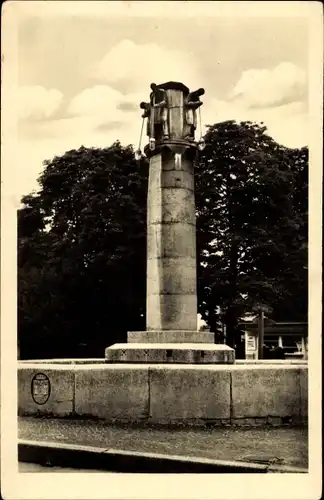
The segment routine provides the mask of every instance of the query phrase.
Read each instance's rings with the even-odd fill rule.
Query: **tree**
[[[123,147],[117,142],[110,147],[103,149],[82,147],[45,162],[45,169],[39,179],[40,191],[23,199],[23,206],[18,215],[19,239],[18,251],[19,281],[19,338],[22,357],[55,356],[82,356],[82,345],[85,355],[102,356],[105,347],[112,343],[125,340],[127,330],[144,328],[146,248],[146,215],[147,161],[135,162],[132,147]]]
[[[278,277],[285,285],[285,294],[283,298],[276,306],[273,317],[278,321],[286,321],[291,320],[307,322],[308,308],[308,150],[305,146],[304,148],[288,150],[289,163],[294,180],[290,194],[294,217],[292,229],[286,242],[285,250],[282,255],[284,265],[281,273]]]
[[[206,148],[199,156],[195,167],[196,181],[198,273],[198,294],[199,311],[212,330],[216,331],[220,317],[226,325],[228,343],[234,346],[240,333],[237,328],[239,320],[259,302],[271,305],[275,311],[279,309],[294,279],[305,281],[295,265],[291,276],[284,275],[292,246],[299,239],[298,224],[297,196],[296,153],[277,144],[266,132],[266,127],[249,122],[236,123],[229,121],[210,126],[205,138]],[[305,249],[307,241],[304,233],[301,238]]]
[[[23,206],[18,214],[18,315],[21,358],[103,356],[105,347],[115,342],[125,342],[127,330],[145,330],[146,260],[146,208],[148,164],[145,159],[135,163],[132,149],[117,142],[107,149],[80,147],[44,163],[44,170],[39,179],[39,191],[23,198]],[[206,148],[199,156],[195,164],[197,220],[198,299],[199,311],[219,342],[222,334],[222,324],[226,324],[226,341],[231,345],[237,344],[240,334],[237,323],[258,303],[271,305],[274,319],[303,319],[307,314],[307,213],[308,149],[294,150],[282,147],[267,135],[265,127],[248,122],[237,123],[230,121],[211,126],[205,136]]]

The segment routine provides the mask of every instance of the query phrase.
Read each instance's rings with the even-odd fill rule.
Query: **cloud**
[[[283,62],[271,69],[250,69],[243,72],[240,78],[229,95],[229,99],[238,100],[245,104],[245,106],[253,108],[259,108],[270,107],[288,103],[300,100],[304,98],[306,94],[306,76],[303,70],[294,64],[289,62]]]
[[[67,109],[67,114],[81,120],[87,120],[92,123],[96,127],[102,124],[106,126],[110,123],[120,123],[140,119],[140,110],[139,103],[145,99],[145,92],[139,93],[133,93],[125,95],[109,86],[110,85],[95,85],[95,86],[85,89],[74,97],[71,101]]]
[[[288,147],[300,147],[308,145],[308,112],[306,103],[302,101],[298,101],[283,105],[274,107],[252,108],[247,106],[241,102],[210,99],[202,109],[202,123],[210,125],[228,120],[245,121],[250,121],[259,123],[263,122],[267,128],[269,135],[273,137],[277,142]]]
[[[125,145],[132,143],[137,147],[141,128],[140,110],[132,112],[118,110],[112,104],[112,111],[105,107],[105,113],[100,113],[97,107],[92,108],[99,112],[81,116],[72,116],[68,118],[33,123],[33,134],[19,140],[18,157],[17,166],[24,164],[24,169],[18,168],[16,174],[12,175],[13,183],[11,189],[16,195],[16,202],[18,206],[21,194],[26,194],[36,187],[35,179],[42,170],[42,161],[54,157],[74,148],[78,149],[82,145],[89,147],[109,147],[117,138]],[[248,108],[234,101],[217,100],[207,96],[201,109],[203,124],[212,124],[227,120],[234,120],[241,121],[248,120],[260,122],[264,122],[268,129],[269,134],[278,142],[289,147],[300,147],[308,144],[308,119],[307,108],[304,103],[300,101],[278,107],[266,108]],[[137,95],[125,96],[126,102],[139,102]],[[142,145],[146,144],[147,140],[144,129]],[[87,93],[88,98],[94,94]],[[99,95],[109,95],[104,92]]]
[[[305,73],[297,66],[289,62],[283,62],[271,69],[251,69],[243,71],[237,82],[229,93],[227,100],[219,100],[206,96],[205,105],[202,110],[204,124],[211,124],[228,120],[261,122],[266,126],[269,134],[278,142],[289,147],[301,147],[308,144],[308,113],[306,97],[307,91]]]
[[[95,128],[95,130],[104,132],[108,131],[121,129],[122,125],[123,127],[123,122],[117,121],[106,121],[108,122],[98,124]]]
[[[138,104],[145,98],[145,94],[133,93],[125,95],[109,86],[110,85],[96,85],[92,87],[85,89],[74,97],[67,108],[68,117],[58,121],[42,125],[42,133],[53,137],[54,135],[58,138],[65,133],[69,134],[70,140],[74,138],[80,140],[85,146],[85,142],[93,141],[93,145],[106,146],[119,139],[126,144],[133,143],[137,143],[139,136],[139,130],[141,123],[141,111]]]
[[[63,95],[58,89],[47,89],[39,85],[34,86],[21,86],[18,90],[18,115],[20,120],[42,120],[51,117],[57,110],[61,104],[63,99]]]
[[[126,101],[128,100],[124,100],[117,105],[117,109],[118,109],[122,111],[131,112],[138,111],[138,104],[131,102]]]
[[[100,83],[85,89],[72,99],[67,109],[68,118],[42,127],[43,134],[51,132],[57,138],[65,133],[69,134],[71,140],[82,140],[82,143],[91,141],[98,146],[108,145],[118,138],[125,144],[138,144],[141,125],[141,111],[139,107],[140,102],[148,99],[150,91],[149,84],[154,81],[158,83],[169,80],[177,80],[184,81],[194,88],[198,87],[199,74],[194,57],[189,54],[174,50],[168,50],[153,44],[139,45],[129,40],[123,40],[112,48],[90,72]]]
[[[122,94],[116,90],[106,85],[99,85],[85,89],[73,98],[68,107],[67,112],[72,115],[81,116],[100,116],[116,110],[117,103],[122,100]]]
[[[130,40],[123,40],[116,45],[103,57],[94,70],[94,77],[100,80],[123,88],[126,94],[132,91],[139,92],[146,88],[149,92],[149,86],[151,82],[160,83],[170,80],[185,82],[192,87],[200,86],[199,73],[195,59],[191,54],[177,50],[170,50],[159,46],[155,44],[147,44],[139,45]]]
[[[25,103],[19,115],[29,119],[20,124],[19,155],[19,164],[24,164],[24,171],[19,173],[19,182],[11,188],[20,195],[28,193],[35,184],[36,175],[42,170],[42,161],[73,148],[78,148],[82,145],[89,147],[109,147],[117,138],[123,145],[134,144],[137,148],[141,127],[141,111],[138,103],[148,99],[150,81],[162,82],[171,79],[189,82],[190,73],[193,79],[199,74],[195,65],[190,63],[190,57],[178,58],[177,52],[163,50],[153,45],[138,46],[130,42],[117,45],[101,62],[100,68],[107,71],[105,84],[100,84],[84,89],[72,99],[67,108],[66,118],[45,120],[40,118],[48,117],[52,118],[62,100],[62,94],[55,89],[47,90],[42,87],[24,87],[19,91],[20,103]],[[308,144],[308,115],[307,104],[301,99],[286,104],[276,105],[282,97],[292,98],[297,96],[296,89],[301,89],[304,81],[303,76],[294,66],[286,63],[272,70],[250,70],[243,73],[234,88],[230,100],[220,100],[213,98],[213,91],[206,91],[201,112],[203,125],[216,123],[227,120],[264,122],[268,129],[268,133],[278,142],[289,147],[300,147]],[[173,75],[165,71],[169,57]],[[117,82],[126,83],[121,91],[114,88]],[[128,54],[129,62],[122,58],[117,65],[118,55],[125,58]],[[142,146],[147,142],[144,128]],[[271,81],[273,89],[266,92],[271,86],[264,87]],[[155,62],[150,70],[150,56]],[[114,63],[117,69],[115,73],[114,67],[107,67]],[[138,66],[138,71],[134,73],[134,69]]]

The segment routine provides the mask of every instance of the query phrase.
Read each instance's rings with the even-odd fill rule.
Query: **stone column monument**
[[[195,131],[197,124],[197,110],[201,105],[200,96],[204,94],[204,88],[191,93],[183,83],[169,82],[159,85],[151,84],[150,103],[141,103],[140,107],[145,110],[142,116],[148,118],[147,131],[150,143],[145,147],[145,153],[150,160],[147,205],[147,289],[146,312],[146,332],[128,332],[128,344],[116,344],[106,349],[106,362],[195,363],[234,363],[234,350],[223,344],[214,344],[214,334],[209,332],[197,332],[197,311],[196,224],[194,186],[194,159],[197,152],[197,143],[195,139]]]

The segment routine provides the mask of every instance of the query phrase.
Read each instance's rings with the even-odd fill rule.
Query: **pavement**
[[[226,461],[241,461],[247,463],[272,464],[308,469],[308,429],[301,427],[266,427],[244,428],[231,427],[195,428],[164,428],[141,426],[111,425],[101,420],[33,417],[18,417],[18,435],[20,440],[28,440],[105,448],[113,448],[117,450],[126,450],[135,452],[150,453]]]
[[[23,462],[19,462],[18,467],[18,471],[21,473],[35,473],[33,472],[40,473],[52,473],[56,472],[60,473],[64,472],[65,473],[102,473],[102,470],[90,469],[76,469],[65,467],[57,467],[59,466],[49,467],[34,463]]]

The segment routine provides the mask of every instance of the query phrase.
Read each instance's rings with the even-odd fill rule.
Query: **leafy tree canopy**
[[[78,346],[87,345],[87,352],[102,356],[106,346],[117,340],[125,340],[125,332],[129,329],[144,328],[145,298],[147,161],[136,163],[133,157],[133,150],[117,142],[110,147],[103,149],[82,147],[45,162],[45,169],[39,179],[40,189],[37,194],[26,196],[23,200],[24,206],[18,213],[19,231],[19,330],[21,351],[31,350],[29,344],[32,340],[33,349],[48,347],[51,352],[76,353]]]
[[[266,133],[266,128],[251,122],[236,123],[229,121],[210,126],[205,138],[207,146],[196,162],[197,241],[199,265],[199,311],[213,330],[217,330],[217,323],[221,315],[227,326],[227,340],[232,346],[235,342],[235,333],[238,322],[257,302],[272,305],[276,319],[305,319],[307,312],[307,190],[308,149],[292,150],[279,145]]]
[[[89,356],[103,356],[105,347],[117,341],[126,341],[126,331],[145,329],[146,245],[146,209],[148,162],[144,159],[135,163],[133,148],[116,143],[106,149],[81,147],[44,163],[44,170],[39,179],[39,191],[24,197],[18,215],[18,253],[19,343],[22,357]],[[197,158],[195,167],[197,231],[198,293],[199,312],[212,331],[217,331],[220,317],[227,325],[227,343],[234,345],[238,335],[237,324],[258,302],[272,306],[274,320],[304,320],[307,316],[308,149],[285,149],[268,136],[265,127],[249,122],[229,121],[210,126],[205,137],[206,147]]]

